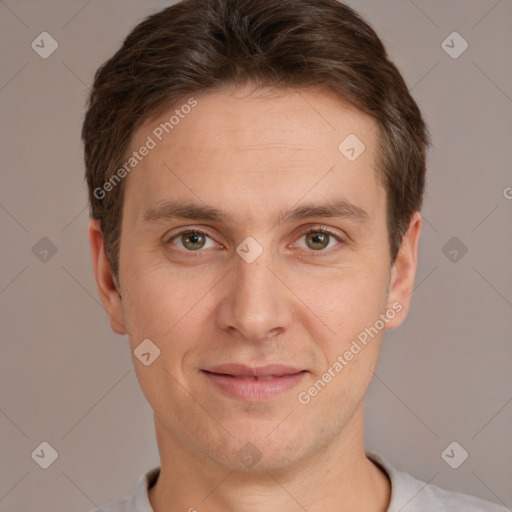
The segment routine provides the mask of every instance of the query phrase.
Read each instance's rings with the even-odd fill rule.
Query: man
[[[137,378],[153,410],[162,466],[141,476],[133,494],[100,508],[104,511],[363,511],[500,511],[502,507],[423,483],[395,469],[384,457],[364,451],[364,398],[377,364],[383,331],[397,327],[407,315],[416,269],[428,134],[420,112],[374,31],[353,10],[333,0],[185,0],[146,19],[132,31],[119,51],[97,72],[83,131],[91,211],[90,238],[96,282],[113,330],[129,336]]]

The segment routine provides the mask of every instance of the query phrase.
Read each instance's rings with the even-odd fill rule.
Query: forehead
[[[290,206],[307,197],[309,204],[316,198],[327,201],[350,197],[352,203],[358,203],[367,210],[379,209],[383,192],[377,182],[375,166],[376,122],[331,93],[314,89],[270,91],[247,86],[200,93],[185,99],[158,117],[149,121],[135,133],[130,145],[129,155],[151,141],[152,148],[129,175],[125,193],[125,206],[135,222],[148,210],[163,202],[173,199],[203,203],[223,209],[237,211],[240,219],[259,209],[282,211],[286,204]]]
[[[194,96],[195,107],[188,108],[192,98],[185,98],[159,117],[148,122],[138,131],[139,137],[152,132],[160,146],[171,145],[194,150],[194,152],[213,152],[222,154],[223,150],[237,149],[256,153],[263,149],[287,149],[310,151],[314,149],[326,150],[333,156],[338,157],[338,144],[348,131],[362,139],[369,145],[373,142],[375,121],[332,92],[316,88],[275,90],[257,89],[250,85],[239,87],[229,87],[216,91],[206,91]]]

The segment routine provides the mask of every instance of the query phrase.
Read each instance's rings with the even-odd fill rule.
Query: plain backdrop
[[[0,82],[1,156],[0,215],[1,239],[0,294],[1,324],[0,371],[0,509],[7,511],[82,511],[125,494],[141,473],[159,463],[151,414],[135,379],[127,338],[112,333],[97,294],[91,266],[87,234],[88,214],[80,133],[87,94],[97,67],[115,52],[130,30],[145,17],[170,3],[153,0],[47,0],[8,0],[0,2]],[[512,0],[453,0],[442,2],[423,0],[355,0],[349,2],[376,28],[421,108],[432,133],[433,145],[428,158],[428,189],[416,287],[410,315],[402,327],[386,334],[377,374],[366,399],[366,446],[384,455],[400,469],[434,484],[512,506],[512,343],[512,221]],[[467,461],[453,470],[440,455],[455,440],[468,454]],[[48,469],[41,468],[32,455],[44,441],[50,444],[59,456]],[[45,60],[31,45],[42,32],[48,32],[59,47]]]

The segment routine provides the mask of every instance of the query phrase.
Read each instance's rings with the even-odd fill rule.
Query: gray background
[[[91,267],[87,233],[88,220],[80,132],[86,97],[95,69],[114,52],[137,21],[170,2],[130,0],[84,1],[8,0],[0,3],[1,74],[0,79],[1,158],[0,215],[2,259],[0,270],[1,345],[0,352],[0,510],[11,511],[34,510],[55,512],[84,510],[126,493],[142,472],[159,463],[150,410],[138,388],[126,339],[112,333],[97,295]],[[512,0],[433,1],[421,0],[362,0],[348,2],[373,24],[403,74],[433,133],[433,147],[429,154],[428,195],[424,210],[426,221],[420,245],[420,261],[412,309],[404,326],[386,335],[377,374],[367,397],[366,446],[388,457],[398,467],[422,480],[512,506],[512,387],[510,330],[512,314],[512,241],[511,232],[512,188]],[[470,454],[458,470],[447,466],[440,453],[455,440]],[[60,455],[48,469],[42,469],[30,456],[43,440],[51,444]],[[42,31],[48,31],[60,46],[51,56],[43,60],[30,46]],[[464,53],[454,60],[440,44],[455,30],[470,44]],[[40,252],[49,246],[41,237],[49,238],[58,252]],[[447,41],[457,51],[461,41]],[[468,249],[462,258],[461,243]]]

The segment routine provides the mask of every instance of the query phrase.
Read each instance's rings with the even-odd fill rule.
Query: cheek
[[[135,344],[146,338],[155,339],[161,338],[173,328],[189,311],[193,313],[194,305],[199,302],[209,284],[191,268],[187,269],[173,264],[166,258],[162,240],[147,240],[130,230],[129,226],[125,226],[120,248],[119,265],[125,319],[129,326],[130,340]]]
[[[329,329],[317,328],[315,340],[323,355],[317,354],[319,363],[299,391],[303,394],[297,396],[299,404],[311,404],[311,411],[315,411],[326,419],[336,417],[341,421],[346,420],[363,398],[372,380],[378,361],[384,329],[380,316],[384,311],[383,306],[385,302],[385,287],[376,287],[373,296],[363,292],[360,287],[338,286],[336,297],[326,289],[321,303],[318,298],[315,304],[323,304],[323,309],[315,311]]]
[[[169,265],[148,265],[138,264],[126,269],[127,278],[123,286],[126,292],[126,300],[123,299],[125,315],[128,319],[132,348],[143,339],[148,338],[153,339],[163,351],[172,341],[173,351],[180,352],[180,345],[190,339],[189,330],[200,324],[199,320],[209,313],[205,309],[208,303],[208,295],[214,287],[217,280],[213,275],[200,275],[196,272],[184,270],[176,271],[170,269]]]
[[[383,311],[386,306],[386,293],[389,274],[384,267],[373,271],[364,269],[344,269],[340,271],[319,273],[315,276],[305,277],[297,273],[292,284],[294,293],[306,304],[308,309],[318,322],[323,321],[328,329],[337,339],[345,340],[349,337],[357,334],[358,330],[363,329],[374,322]]]
[[[372,379],[378,360],[382,336],[384,330],[380,316],[386,309],[386,291],[389,274],[383,265],[372,272],[348,272],[344,274],[331,275],[328,279],[317,279],[313,289],[304,283],[301,292],[309,309],[314,326],[311,333],[322,353],[314,372],[306,386],[302,389],[313,400],[320,411],[328,400],[340,410],[346,410],[348,402],[356,406],[364,395]]]
[[[340,351],[329,365],[321,374],[313,376],[307,386],[300,390],[302,394],[297,396],[299,403],[311,406],[311,412],[316,411],[325,418],[338,418],[332,421],[347,420],[364,397],[372,380],[376,368],[380,346],[380,340],[377,336],[372,342],[365,346],[356,341],[354,345],[350,344]],[[349,361],[347,354],[351,354]]]
[[[137,268],[144,268],[144,272],[127,272],[130,276],[126,281],[126,293],[125,314],[129,318],[130,332],[129,336],[132,355],[142,340],[149,339],[158,347],[159,355],[149,366],[145,366],[133,355],[136,374],[144,395],[155,411],[161,416],[168,416],[172,421],[179,421],[179,415],[175,406],[180,403],[187,403],[187,396],[184,390],[183,361],[187,356],[187,352],[194,349],[195,342],[199,337],[196,331],[202,323],[198,321],[200,316],[205,313],[201,298],[207,293],[209,286],[205,280],[191,280],[186,276],[160,268],[141,265]],[[169,409],[169,402],[175,405]]]

